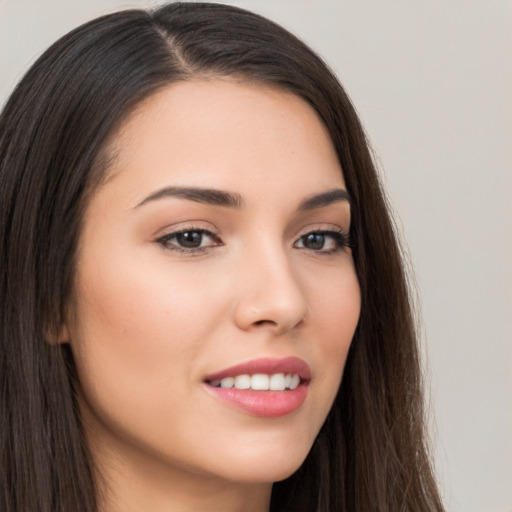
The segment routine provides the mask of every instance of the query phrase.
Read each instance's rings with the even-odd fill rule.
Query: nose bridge
[[[272,241],[268,235],[260,238],[258,242],[253,244],[244,251],[237,278],[238,283],[235,313],[235,318],[238,325],[244,329],[267,327],[277,332],[284,332],[297,326],[304,318],[308,307],[306,295],[300,280],[300,276],[293,266],[292,255],[293,248],[288,249],[276,236]]]

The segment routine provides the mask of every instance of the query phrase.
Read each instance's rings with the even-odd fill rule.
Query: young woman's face
[[[341,169],[327,131],[310,106],[290,93],[226,80],[175,83],[142,103],[123,125],[109,146],[114,157],[106,181],[93,196],[86,211],[77,257],[74,307],[61,340],[71,342],[79,377],[79,401],[87,435],[93,452],[104,467],[118,466],[128,473],[163,471],[242,482],[272,482],[289,476],[303,462],[333,402],[360,312],[360,292],[348,241],[350,210]]]

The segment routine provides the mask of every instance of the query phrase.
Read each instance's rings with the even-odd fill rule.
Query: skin
[[[253,84],[217,79],[172,84],[141,103],[111,139],[108,149],[115,157],[104,184],[94,193],[87,208],[78,253],[73,307],[59,341],[71,343],[79,376],[78,397],[86,434],[96,464],[106,484],[100,490],[100,511],[224,511],[262,512],[268,509],[272,483],[287,477],[301,465],[326,417],[339,386],[347,354],[360,313],[360,292],[350,248],[338,244],[334,235],[326,234],[321,249],[311,247],[304,235],[321,230],[349,231],[351,206],[344,200],[303,212],[297,209],[306,198],[334,189],[345,189],[342,171],[326,129],[309,105],[290,93]],[[307,399],[297,411],[280,418],[259,418],[220,401],[204,385],[205,376],[256,358],[298,356],[312,367]],[[245,205],[239,208],[212,205],[178,197],[147,198],[164,187],[206,187],[239,194]],[[200,248],[183,253],[175,231],[211,230],[213,237],[199,233]]]

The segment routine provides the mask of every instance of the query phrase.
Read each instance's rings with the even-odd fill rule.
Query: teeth
[[[240,375],[234,378],[234,387],[237,389],[249,389],[251,386],[251,377],[248,375]]]
[[[290,389],[295,389],[300,383],[300,377],[297,375],[295,374],[291,376]]]
[[[255,374],[251,376],[247,374],[241,375],[234,377],[226,377],[220,380],[210,381],[211,386],[229,389],[234,388],[243,390],[245,389],[260,390],[283,391],[287,389],[294,390],[300,383],[300,377],[296,374],[287,374],[280,373],[271,375],[263,374]]]
[[[269,376],[265,374],[256,374],[251,377],[251,388],[254,390],[268,390],[269,388]]]
[[[282,374],[275,374],[270,376],[269,381],[269,389],[272,390],[277,391],[281,391],[285,390],[286,386],[285,381],[285,375],[281,373]]]
[[[220,387],[223,388],[232,388],[235,382],[235,379],[232,377],[227,377],[220,380]]]

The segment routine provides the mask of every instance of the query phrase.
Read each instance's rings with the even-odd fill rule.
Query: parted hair
[[[97,472],[85,441],[75,395],[76,375],[70,346],[52,343],[52,333],[58,332],[73,293],[74,264],[83,213],[90,196],[101,183],[108,165],[105,141],[140,101],[171,83],[204,77],[233,77],[290,91],[307,101],[323,120],[336,150],[351,199],[353,256],[362,296],[361,313],[336,400],[309,454],[297,472],[273,486],[271,512],[419,512],[443,510],[433,474],[426,439],[421,375],[413,310],[396,233],[361,123],[344,89],[325,63],[295,36],[266,18],[235,7],[210,3],[171,3],[153,11],[129,10],[107,15],[85,24],[61,38],[38,59],[17,86],[0,114],[0,510],[4,512],[96,512],[101,476]]]

